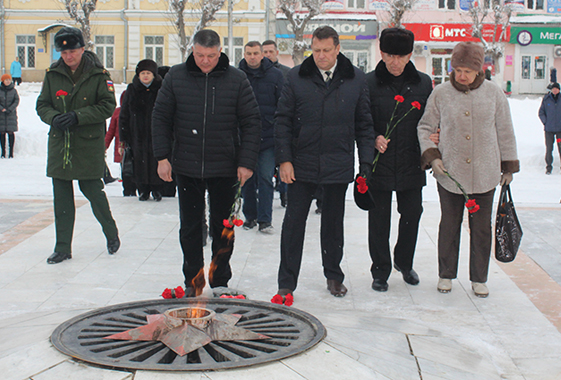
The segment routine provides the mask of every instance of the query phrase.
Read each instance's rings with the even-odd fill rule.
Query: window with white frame
[[[157,66],[162,66],[163,64],[164,40],[164,36],[144,36],[145,59],[151,59],[155,61],[159,65]]]
[[[107,36],[99,35],[95,37],[95,52],[105,68],[111,69],[114,68],[114,40],[115,40],[114,36]]]
[[[347,8],[350,9],[365,9],[366,7],[366,0],[347,0]]]
[[[527,9],[532,10],[543,10],[544,8],[544,0],[526,0],[527,2]]]
[[[456,1],[454,0],[438,0],[438,7],[439,9],[443,9],[454,10],[456,6]]]
[[[224,52],[228,57],[230,61],[230,63],[235,65],[237,67],[239,63],[243,57],[243,53],[244,45],[243,37],[234,37],[233,40],[233,46],[234,54],[233,58],[229,53],[228,48],[228,37],[224,37]]]
[[[35,43],[36,39],[35,35],[16,35],[16,53],[19,58],[19,61],[22,67],[29,68],[35,68]]]
[[[492,9],[496,6],[499,5],[501,5],[501,1],[499,0],[483,0],[483,2],[481,3],[485,8]]]

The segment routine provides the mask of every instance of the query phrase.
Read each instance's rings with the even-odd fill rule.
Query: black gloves
[[[372,174],[372,164],[366,163],[360,163],[359,170],[359,174],[363,177],[367,179],[369,179]]]
[[[66,113],[57,115],[52,121],[52,126],[57,128],[62,131],[65,131],[72,127],[76,126],[78,123],[78,119],[76,113],[73,111]]]

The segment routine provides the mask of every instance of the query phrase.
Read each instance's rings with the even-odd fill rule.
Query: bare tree
[[[279,9],[284,13],[293,29],[294,36],[294,44],[292,56],[295,65],[300,64],[304,58],[304,53],[308,46],[308,45],[304,40],[304,31],[310,20],[314,17],[320,14],[325,0],[279,0]],[[308,9],[308,13],[299,13],[304,8]]]
[[[389,7],[388,11],[389,17],[389,25],[395,27],[402,27],[402,20],[405,13],[406,12],[411,10],[413,6],[416,2],[416,0],[387,0],[388,5]]]
[[[71,19],[78,23],[82,32],[85,42],[85,46],[87,50],[93,50],[94,43],[91,39],[92,29],[91,31],[90,18],[91,14],[96,10],[97,0],[65,0],[65,5]]]
[[[469,15],[472,21],[472,36],[479,39],[482,43],[484,47],[486,55],[491,56],[495,65],[495,73],[501,73],[499,59],[504,56],[504,43],[506,36],[507,30],[513,10],[511,6],[505,5],[495,4],[492,9],[484,6],[473,6],[473,2],[470,3]],[[493,32],[490,41],[485,40],[483,32],[484,22],[488,15],[492,19],[493,25]]]

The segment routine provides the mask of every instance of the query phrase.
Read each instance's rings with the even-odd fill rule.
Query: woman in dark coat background
[[[140,201],[147,201],[151,193],[155,201],[160,201],[162,197],[163,182],[158,175],[157,170],[158,163],[153,153],[152,142],[152,112],[158,91],[162,83],[162,79],[158,73],[157,63],[149,59],[139,61],[136,68],[136,74],[131,84],[128,85],[121,107],[121,112],[119,117],[120,137],[121,142],[132,148],[134,179],[138,189]]]
[[[19,96],[13,84],[11,74],[5,74],[0,77],[2,82],[0,88],[0,133],[1,155],[2,159],[6,157],[6,134],[8,135],[9,145],[9,152],[8,157],[13,158],[15,139],[15,133],[18,129],[18,123],[16,110],[19,104]]]

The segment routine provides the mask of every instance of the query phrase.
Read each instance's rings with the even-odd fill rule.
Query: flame
[[[191,282],[191,286],[195,289],[195,295],[197,296],[201,295],[206,284],[205,279],[204,271],[204,267],[202,268],[201,268],[197,275],[193,278]]]
[[[210,265],[209,272],[209,282],[212,283],[213,281],[213,275],[217,267],[217,261],[223,254],[231,252],[233,247],[234,235],[234,228],[223,228],[221,239],[226,239],[227,245],[219,250],[214,257]]]

